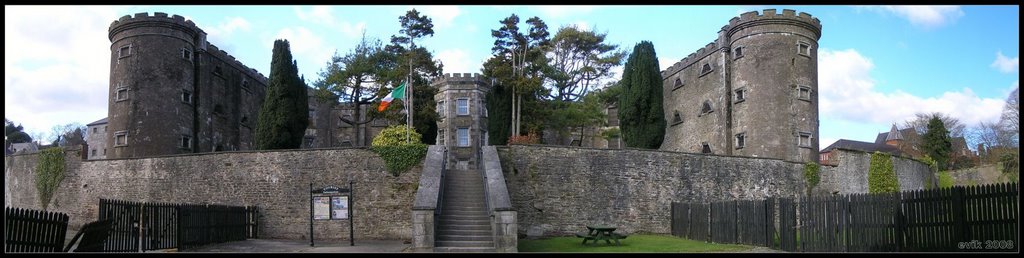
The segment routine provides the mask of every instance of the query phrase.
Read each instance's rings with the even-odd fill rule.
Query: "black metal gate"
[[[128,201],[100,199],[99,218],[114,220],[110,235],[103,247],[103,252],[134,252],[164,249],[172,249],[185,250],[213,243],[243,240],[250,238],[258,238],[258,227],[259,209],[255,206],[235,206],[132,202]]]

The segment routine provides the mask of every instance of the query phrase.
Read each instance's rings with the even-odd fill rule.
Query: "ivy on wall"
[[[806,162],[804,170],[804,176],[807,183],[807,190],[810,195],[811,189],[815,188],[820,182],[820,175],[819,173],[820,169],[820,165],[814,162]]]
[[[871,157],[869,172],[869,193],[890,193],[899,191],[899,183],[894,168],[891,156],[888,153],[874,152]]]
[[[402,125],[395,125],[387,128],[374,138],[371,145],[371,149],[375,152],[384,160],[386,168],[391,175],[397,176],[422,162],[426,155],[427,149],[427,145],[420,142],[421,135],[414,130]],[[409,141],[406,142],[407,132]]]
[[[52,147],[39,152],[39,161],[36,168],[36,187],[39,195],[40,205],[46,210],[53,194],[60,182],[64,179],[65,175],[64,150],[59,147]]]

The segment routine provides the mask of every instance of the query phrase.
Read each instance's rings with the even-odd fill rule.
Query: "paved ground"
[[[317,241],[312,248],[308,240],[255,239],[250,239],[243,241],[236,241],[209,245],[183,252],[198,252],[215,253],[219,252],[242,253],[396,253],[406,251],[412,244],[406,244],[401,240],[356,240],[355,246],[350,246],[349,241],[339,242],[327,242]]]

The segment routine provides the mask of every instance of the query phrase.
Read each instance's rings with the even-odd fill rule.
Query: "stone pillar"
[[[492,227],[494,235],[495,247],[495,251],[500,253],[505,252],[510,253],[514,253],[518,252],[517,245],[517,212],[512,210],[499,211],[497,210],[493,212],[492,221]]]
[[[434,209],[425,209],[421,210],[412,210],[413,220],[413,248],[415,252],[432,252],[434,245]]]

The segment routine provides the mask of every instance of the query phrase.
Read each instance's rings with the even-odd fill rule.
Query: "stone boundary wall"
[[[704,202],[739,199],[750,200],[776,196],[794,197],[804,192],[803,164],[768,158],[737,157],[634,149],[597,149],[573,147],[537,145],[513,145],[497,147],[513,207],[517,213],[519,236],[562,236],[584,231],[587,224],[606,224],[618,226],[618,231],[629,233],[642,232],[668,234],[671,230],[670,203],[692,201]]]
[[[849,194],[868,193],[868,176],[870,165],[871,153],[855,150],[839,148],[833,151],[839,161],[838,166],[822,166],[819,173],[821,181],[812,194]],[[911,159],[893,156],[893,164],[900,186],[900,191],[908,191],[926,189],[925,185],[930,183],[937,188],[938,184],[937,175],[933,174],[927,164]]]
[[[261,207],[260,238],[281,239],[309,239],[309,184],[320,187],[330,184],[346,188],[349,180],[354,180],[354,227],[356,242],[360,239],[412,239],[412,206],[422,167],[417,166],[397,177],[391,176],[387,173],[383,162],[376,153],[364,148],[306,150],[223,152],[126,159],[80,160],[78,151],[68,151],[65,160],[66,176],[55,193],[48,210],[67,213],[71,218],[69,228],[76,229],[88,222],[97,220],[99,198],[128,200],[132,201],[235,205],[255,205]],[[5,207],[40,209],[34,175],[38,154],[25,154],[5,157]],[[315,221],[315,236],[317,240],[348,240],[348,221]]]

